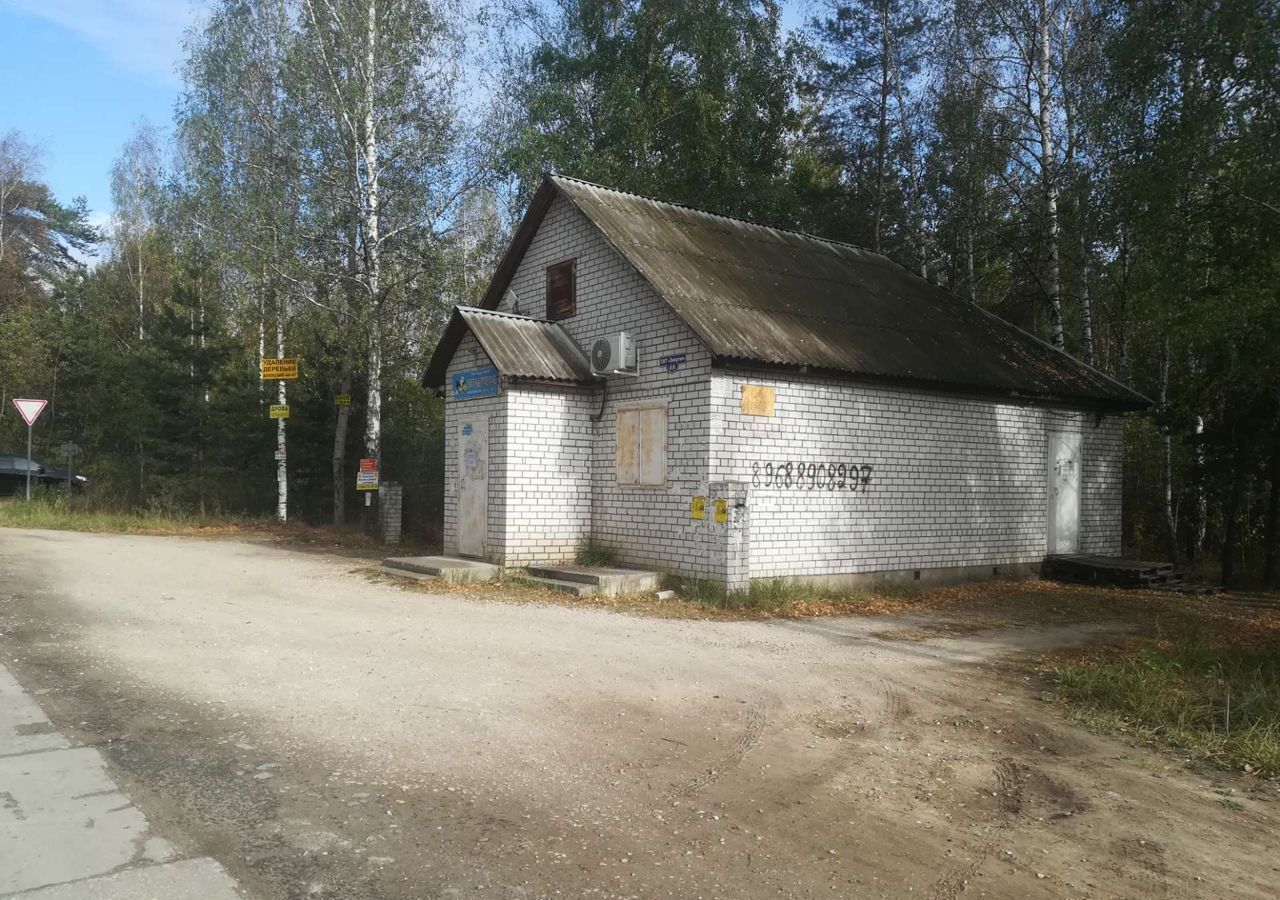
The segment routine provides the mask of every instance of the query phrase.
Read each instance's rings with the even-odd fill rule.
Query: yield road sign
[[[25,497],[28,502],[31,498],[32,442],[32,428],[33,424],[47,406],[47,401],[40,399],[20,399],[16,398],[12,401],[28,427],[26,482]]]
[[[40,399],[15,399],[11,400],[27,425],[31,426],[41,414],[47,405],[47,401]]]

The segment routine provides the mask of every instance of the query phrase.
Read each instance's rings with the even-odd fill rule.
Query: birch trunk
[[[144,268],[143,247],[139,239],[138,250],[138,299],[138,337],[139,341],[145,340],[145,299]]]
[[[1194,451],[1196,484],[1195,489],[1195,506],[1191,552],[1191,559],[1198,559],[1202,556],[1207,535],[1208,515],[1207,469],[1203,444],[1203,437],[1205,429],[1205,421],[1203,415],[1196,415],[1194,429],[1196,442]]]
[[[1173,493],[1172,435],[1168,420],[1168,395],[1170,356],[1169,338],[1166,336],[1163,347],[1159,401],[1161,417],[1160,433],[1163,504],[1162,515],[1167,556],[1174,565],[1181,565],[1181,559],[1177,539],[1176,511]]]
[[[381,380],[382,348],[381,298],[380,294],[381,254],[379,222],[380,206],[379,184],[380,166],[376,116],[376,87],[375,82],[378,29],[376,0],[367,0],[367,16],[363,95],[363,155],[365,191],[361,222],[366,265],[366,283],[370,313],[368,320],[367,370],[368,393],[366,413],[365,444],[366,456],[380,459],[381,435],[382,387]]]
[[[1094,332],[1092,310],[1092,302],[1089,278],[1091,271],[1087,251],[1082,264],[1081,285],[1082,344],[1084,362],[1091,366],[1095,366]]]
[[[276,446],[276,462],[277,494],[276,517],[279,522],[286,522],[288,517],[287,419],[281,418],[276,420],[277,425]],[[276,348],[277,358],[283,358],[285,353],[284,318],[284,301],[280,300],[278,310],[276,328]],[[280,380],[277,384],[277,403],[281,405],[287,404],[287,390],[285,380]]]
[[[1059,349],[1064,349],[1065,345],[1060,293],[1060,259],[1059,250],[1060,230],[1058,212],[1059,193],[1054,135],[1050,28],[1051,18],[1047,0],[1040,0],[1039,7],[1037,69],[1035,75],[1037,95],[1037,126],[1040,145],[1040,173],[1043,185],[1045,230],[1046,238],[1044,283],[1049,315],[1050,344]]]
[[[890,53],[891,49],[890,36],[889,10],[887,0],[881,0],[880,9],[880,23],[882,31],[880,91],[878,117],[876,169],[876,195],[873,228],[873,250],[881,252],[886,189],[886,178],[888,143],[888,104],[890,93]]]

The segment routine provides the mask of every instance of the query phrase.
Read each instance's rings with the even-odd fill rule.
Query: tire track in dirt
[[[1025,775],[1024,768],[1010,757],[999,757],[994,767],[995,794],[1000,813],[995,825],[998,835],[1012,826],[1023,811]],[[994,852],[998,838],[993,836],[979,844],[973,859],[948,871],[932,885],[927,896],[929,900],[955,900],[965,892],[969,884]]]
[[[892,683],[882,679],[880,683],[880,708],[875,718],[862,716],[863,709],[860,703],[853,701],[847,705],[847,716],[861,720],[858,725],[837,738],[839,742],[837,749],[816,766],[787,780],[781,785],[765,793],[761,799],[776,805],[788,806],[795,802],[795,798],[826,784],[847,770],[858,757],[867,739],[879,733],[883,728],[902,723],[911,715],[911,707],[900,689]]]
[[[746,717],[743,729],[730,750],[714,764],[673,788],[668,794],[667,800],[687,799],[712,784],[720,780],[739,766],[746,755],[760,743],[767,721],[765,705],[762,699],[757,698],[748,702]]]

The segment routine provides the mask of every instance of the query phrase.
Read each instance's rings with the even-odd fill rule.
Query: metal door
[[[1049,437],[1048,478],[1049,495],[1048,512],[1048,552],[1052,554],[1066,554],[1079,552],[1079,520],[1081,477],[1081,438],[1079,434],[1050,432]]]
[[[487,526],[488,491],[487,486],[488,456],[488,416],[476,416],[462,420],[459,425],[458,444],[459,485],[458,498],[458,548],[461,555],[484,557]]]

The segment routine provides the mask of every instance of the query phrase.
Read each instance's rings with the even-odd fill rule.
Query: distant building
[[[708,578],[740,590],[752,579],[789,578],[852,583],[869,579],[968,579],[1030,571],[1050,552],[1120,552],[1122,414],[1149,405],[1128,387],[890,261],[863,249],[552,176],[543,182],[478,308],[456,308],[424,378],[446,396],[445,551],[509,565],[569,562],[588,544],[609,547],[621,563]]]

